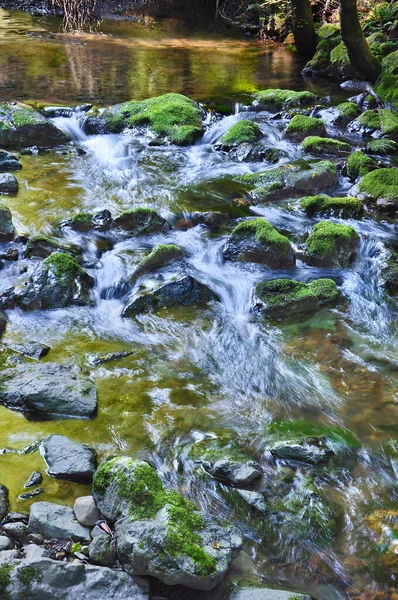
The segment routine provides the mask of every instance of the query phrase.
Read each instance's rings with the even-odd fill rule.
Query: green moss
[[[306,91],[297,92],[292,90],[273,89],[261,90],[255,94],[257,101],[262,105],[277,109],[280,108],[286,108],[295,106],[308,105],[314,104],[318,98],[310,92]]]
[[[358,188],[360,192],[373,199],[383,198],[384,199],[393,200],[398,198],[398,169],[392,168],[383,168],[370,172],[364,176],[359,183]]]
[[[330,60],[332,64],[350,64],[350,62],[345,44],[342,42],[338,45],[331,51],[330,56]]]
[[[383,59],[382,64],[383,72],[392,75],[398,75],[398,50],[395,50],[397,51],[391,53]]]
[[[318,135],[326,131],[325,126],[322,120],[318,118],[314,118],[302,115],[295,115],[291,120],[288,125],[286,130],[286,134],[290,135],[300,133],[307,133],[310,135],[311,133],[316,131]]]
[[[385,138],[380,138],[371,141],[367,144],[366,151],[371,154],[382,155],[389,155],[394,154],[398,152],[398,145],[395,141]]]
[[[138,267],[138,271],[143,271],[148,272],[164,266],[170,263],[171,261],[183,258],[183,253],[181,249],[175,245],[171,244],[160,244],[156,246]]]
[[[36,234],[38,235],[34,235],[29,238],[26,245],[26,250],[28,254],[30,250],[31,250],[35,248],[38,244],[42,243],[49,246],[54,247],[52,248],[57,249],[61,248],[61,246],[58,242],[41,234]]]
[[[314,56],[307,64],[305,68],[307,70],[317,72],[322,72],[323,70],[327,70],[330,66],[330,54],[333,48],[334,48],[339,44],[340,38],[339,36],[332,36],[329,38],[325,38],[321,39],[317,46],[316,52]]]
[[[37,124],[38,121],[42,120],[37,112],[33,109],[31,107],[18,105],[16,108],[11,111],[12,115],[12,120],[15,126],[19,127]]]
[[[332,197],[317,195],[319,196],[311,196],[303,198],[300,202],[300,205],[305,211],[308,216],[312,216],[316,214],[325,215],[332,215],[346,217],[360,216],[363,212],[363,205],[360,199],[352,197]]]
[[[329,279],[320,279],[308,284],[299,281],[288,279],[275,279],[261,282],[256,285],[256,294],[260,300],[266,304],[268,310],[272,313],[272,308],[278,308],[280,313],[284,312],[285,308],[287,313],[290,307],[295,306],[295,311],[299,312],[312,309],[318,306],[316,301],[326,304],[335,301],[338,296],[338,290],[334,281]]]
[[[240,144],[245,142],[250,143],[254,142],[261,138],[262,134],[261,130],[257,124],[252,121],[246,120],[241,120],[232,126],[221,138],[220,142],[226,145]]]
[[[350,146],[348,143],[338,140],[316,136],[308,136],[303,140],[302,145],[303,149],[307,152],[325,153],[346,152],[350,150]]]
[[[278,245],[283,247],[290,248],[290,244],[289,239],[281,234],[264,218],[256,218],[256,219],[245,221],[237,225],[232,232],[232,237],[239,236],[245,236],[254,234],[256,239],[260,243],[265,244]]]
[[[318,257],[327,257],[335,255],[338,245],[342,242],[349,242],[358,237],[358,235],[353,227],[345,225],[333,223],[326,221],[321,221],[314,226],[306,242],[307,247],[309,254]]]
[[[53,271],[56,276],[60,278],[74,278],[78,273],[83,272],[81,268],[75,259],[69,254],[61,252],[53,252],[49,257],[45,259],[43,264],[45,264],[49,269]]]
[[[379,109],[375,110],[367,110],[358,117],[358,123],[364,127],[369,129],[380,130],[382,134],[387,135],[398,134],[398,114],[391,110],[385,109]]]
[[[31,566],[24,567],[19,568],[17,576],[20,582],[25,586],[29,586],[34,581],[41,581],[42,577],[42,574],[40,570],[35,568]]]
[[[337,35],[340,35],[340,30],[338,26],[328,23],[324,23],[317,31],[317,35],[322,39],[327,39]]]
[[[377,93],[384,102],[389,102],[398,108],[398,75],[382,74],[378,79],[374,87],[375,92]]]
[[[2,598],[7,598],[6,593],[7,595],[7,588],[9,585],[11,581],[11,573],[14,567],[10,564],[2,564],[4,565],[0,565],[0,593]]]
[[[160,136],[165,137],[172,143],[179,145],[188,145],[194,142],[202,132],[201,121],[201,111],[195,102],[183,95],[171,93],[165,95],[140,101],[129,101],[113,107],[109,111],[104,111],[103,117],[109,130],[118,131],[124,126],[131,127],[138,125],[146,125]]]
[[[79,212],[71,218],[71,223],[74,224],[87,223],[85,224],[91,223],[92,219],[92,215],[86,212]]]
[[[359,177],[362,177],[372,170],[377,169],[378,165],[373,159],[366,155],[361,151],[359,150],[354,152],[348,157],[347,164],[347,174],[350,179],[354,181]]]
[[[159,510],[164,507],[167,502],[167,494],[164,489],[160,479],[155,470],[148,464],[143,463],[135,467],[133,477],[128,477],[126,473],[122,471],[118,474],[119,484],[118,492],[120,496],[129,500],[129,514],[132,520],[147,519],[154,518]]]
[[[309,285],[309,289],[317,296],[318,300],[321,304],[327,304],[335,301],[338,297],[339,293],[336,284],[333,280],[326,278],[321,278],[311,282]]]
[[[342,116],[345,117],[352,119],[356,118],[360,112],[360,109],[358,105],[352,102],[343,102],[337,106],[337,108]]]
[[[208,462],[213,463],[223,459],[228,459],[237,462],[247,462],[251,458],[243,449],[239,447],[237,443],[234,439],[217,438],[213,439],[206,438],[192,445],[189,451],[188,456],[191,460],[201,462]]]
[[[292,419],[293,420],[274,421],[266,426],[265,431],[265,436],[268,443],[287,440],[298,441],[306,438],[317,437],[324,437],[329,441],[335,444],[345,445],[351,447],[359,447],[360,445],[355,437],[349,430],[336,426],[330,427],[316,423],[312,423],[308,420]],[[326,280],[317,280],[321,282]]]

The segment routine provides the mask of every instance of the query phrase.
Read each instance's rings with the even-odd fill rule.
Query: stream
[[[386,302],[379,275],[385,263],[385,242],[398,239],[396,223],[391,217],[367,214],[361,219],[329,219],[353,226],[362,238],[354,263],[345,269],[311,267],[298,260],[294,269],[276,271],[263,265],[223,261],[222,251],[232,228],[213,233],[203,225],[187,226],[192,212],[218,210],[238,217],[263,216],[296,244],[318,219],[304,216],[297,198],[239,211],[232,202],[243,193],[234,176],[264,169],[262,162],[241,162],[214,147],[223,134],[241,118],[254,120],[263,132],[262,146],[286,151],[289,161],[304,157],[300,145],[284,140],[280,121],[271,120],[269,111],[255,112],[249,108],[251,92],[270,87],[305,89],[331,97],[334,105],[350,96],[334,82],[302,79],[300,59],[283,47],[262,43],[220,26],[149,17],[143,22],[106,21],[103,36],[62,36],[57,20],[0,10],[0,98],[6,100],[32,100],[49,105],[109,104],[174,92],[184,93],[208,107],[225,108],[228,114],[210,122],[202,139],[188,148],[149,145],[147,138],[132,134],[86,135],[82,128],[83,112],[54,119],[55,124],[70,135],[78,152],[66,150],[22,156],[18,197],[7,199],[17,231],[29,235],[39,232],[82,247],[84,267],[95,279],[95,306],[29,312],[9,311],[4,343],[34,339],[52,347],[45,361],[77,365],[94,380],[99,396],[99,411],[95,420],[32,421],[0,405],[0,448],[22,449],[49,434],[58,433],[95,448],[100,458],[120,453],[152,461],[165,483],[178,486],[205,510],[238,524],[245,535],[244,552],[228,577],[282,585],[313,594],[318,599],[394,597],[393,581],[359,560],[368,544],[363,519],[374,510],[397,508],[398,454],[388,451],[398,431],[398,337],[397,304]],[[319,484],[339,509],[337,535],[329,546],[298,539],[286,524],[254,515],[236,500],[235,491],[199,474],[187,456],[192,445],[205,438],[239,438],[261,464],[272,488],[276,463],[264,449],[264,431],[271,422],[297,418],[317,426],[342,427],[353,435],[358,446],[348,451],[342,468],[323,469]],[[255,283],[278,276],[307,281],[320,277],[334,278],[346,302],[293,320],[270,322],[253,316],[253,288]],[[178,274],[190,274],[215,292],[220,300],[204,308],[188,306],[144,314],[134,319],[121,318],[122,309],[143,284],[154,288]],[[57,225],[80,211],[110,210],[113,215],[136,206],[152,206],[174,226],[167,233],[136,237],[119,234],[79,233]],[[27,512],[30,502],[18,498],[32,470],[44,470],[40,454],[0,453],[0,481],[9,488],[13,511]],[[160,243],[175,244],[184,250],[185,260],[160,273],[146,274],[131,284],[134,269],[146,253]],[[42,500],[72,505],[76,497],[90,493],[90,486],[44,477]],[[9,263],[0,272],[0,293],[19,279],[18,263]],[[95,357],[124,352],[128,355],[97,364]],[[335,195],[347,194],[351,184],[343,176]],[[294,475],[297,486],[309,469],[298,467]]]

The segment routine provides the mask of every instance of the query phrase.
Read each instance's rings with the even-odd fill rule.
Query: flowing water
[[[385,258],[385,242],[398,237],[394,221],[374,216],[348,221],[362,236],[356,260],[348,269],[318,269],[299,262],[295,268],[277,273],[305,281],[332,275],[347,299],[342,306],[291,322],[272,323],[253,317],[253,284],[276,276],[275,271],[259,265],[223,262],[221,253],[229,232],[214,234],[202,226],[187,229],[184,225],[192,210],[219,210],[240,216],[231,201],[243,192],[232,176],[259,170],[265,165],[235,161],[213,147],[226,130],[241,118],[253,118],[264,132],[264,147],[288,150],[289,160],[302,157],[300,146],[283,141],[281,123],[269,119],[269,113],[244,110],[250,92],[267,87],[308,88],[341,99],[339,86],[320,82],[304,82],[300,77],[300,61],[285,49],[239,38],[236,33],[170,21],[106,22],[103,36],[63,37],[57,21],[0,11],[0,96],[5,99],[30,99],[49,104],[110,103],[172,91],[184,93],[199,101],[229,109],[230,114],[210,124],[202,140],[190,148],[149,146],[146,139],[130,134],[86,136],[81,127],[81,114],[55,119],[56,126],[68,132],[82,153],[54,151],[22,157],[19,195],[8,200],[18,232],[41,232],[82,246],[86,268],[95,278],[95,307],[30,312],[8,311],[9,324],[3,341],[37,340],[52,347],[45,360],[78,365],[94,379],[99,393],[99,412],[95,420],[35,422],[0,406],[0,447],[19,450],[51,433],[61,433],[95,448],[100,458],[120,453],[151,460],[167,483],[179,485],[204,508],[239,524],[245,534],[245,553],[230,576],[282,584],[313,593],[316,598],[393,597],[392,581],[360,559],[368,538],[362,522],[374,509],[397,509],[397,459],[389,450],[397,432],[398,330],[395,304],[387,304],[379,282]],[[262,465],[271,485],[279,473],[264,449],[264,431],[269,422],[297,418],[316,425],[344,426],[358,441],[342,468],[323,472],[319,484],[340,509],[336,539],[325,547],[309,539],[304,543],[285,525],[252,515],[240,507],[234,492],[199,475],[186,457],[192,444],[204,438],[239,438]],[[110,249],[100,254],[104,235],[59,231],[58,223],[79,211],[109,209],[113,214],[139,205],[154,207],[176,227],[166,234],[135,238],[112,235]],[[155,286],[178,272],[189,273],[208,286],[221,298],[206,309],[189,307],[143,315],[134,320],[121,318],[122,309],[142,284]],[[41,455],[0,452],[0,481],[9,488],[14,510],[26,511],[30,504],[17,499],[32,469],[43,470]],[[304,217],[296,199],[253,208],[246,214],[263,216],[297,243],[317,220]],[[185,251],[185,263],[160,275],[155,273],[130,284],[131,277],[140,259],[159,242],[175,243]],[[45,477],[43,500],[73,504],[74,498],[89,493],[89,487]],[[5,289],[20,279],[17,263],[1,270],[0,288]],[[127,356],[96,365],[93,357],[126,350]],[[309,470],[295,470],[296,487]],[[341,180],[341,191],[349,188],[347,180]]]

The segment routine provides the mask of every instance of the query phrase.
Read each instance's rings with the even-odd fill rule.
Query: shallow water
[[[8,200],[18,232],[40,232],[82,245],[89,272],[95,277],[95,306],[29,313],[11,310],[4,341],[35,339],[52,347],[45,360],[78,365],[94,379],[99,393],[99,413],[94,421],[29,422],[22,416],[0,406],[0,447],[19,449],[51,433],[61,433],[95,448],[100,458],[119,453],[152,460],[165,481],[180,486],[205,508],[238,522],[246,535],[246,559],[240,567],[242,576],[311,590],[317,598],[348,597],[385,589],[386,576],[372,573],[356,558],[366,538],[360,523],[374,508],[397,508],[397,462],[386,453],[389,441],[396,438],[398,359],[396,306],[387,303],[378,282],[387,240],[398,239],[396,225],[391,219],[372,216],[346,221],[362,235],[356,262],[347,269],[315,269],[299,262],[294,269],[277,273],[304,280],[332,275],[347,299],[345,304],[293,322],[274,323],[252,318],[253,283],[276,276],[275,271],[259,265],[223,262],[221,252],[230,228],[217,235],[200,226],[185,231],[175,228],[166,234],[139,238],[113,237],[114,248],[97,256],[98,235],[61,232],[57,224],[81,210],[108,209],[114,214],[137,205],[151,206],[175,224],[195,210],[221,210],[240,215],[231,202],[244,192],[233,176],[263,168],[264,164],[236,162],[213,146],[231,124],[242,118],[253,118],[263,130],[265,147],[287,149],[290,160],[303,156],[300,146],[283,141],[281,122],[269,120],[269,113],[243,111],[252,91],[267,87],[307,88],[331,95],[336,102],[342,95],[337,85],[302,80],[299,59],[284,49],[238,38],[232,31],[202,30],[173,21],[104,24],[105,35],[66,38],[59,33],[57,21],[0,11],[1,98],[32,99],[46,103],[106,103],[179,91],[199,101],[241,107],[211,125],[202,140],[190,148],[148,146],[146,139],[133,134],[85,136],[76,117],[54,120],[86,154],[52,152],[22,157],[19,195]],[[198,475],[185,458],[192,444],[205,437],[239,437],[274,479],[276,469],[263,449],[266,424],[289,418],[316,424],[345,426],[358,440],[358,457],[348,456],[345,468],[322,475],[321,485],[342,510],[336,540],[325,549],[303,545],[277,523],[266,523],[239,510],[234,492]],[[189,273],[210,287],[221,299],[206,308],[187,308],[142,315],[135,320],[121,319],[122,308],[143,282],[151,287],[179,272]],[[29,503],[17,499],[32,470],[45,468],[40,455],[0,454],[1,483],[9,487],[14,510],[27,510]],[[297,243],[317,220],[306,218],[293,200],[253,208],[246,214],[263,216]],[[128,283],[141,257],[159,242],[175,243],[185,251],[184,265]],[[72,502],[89,491],[88,487],[45,477],[41,500]],[[1,290],[22,280],[14,263],[1,271]],[[122,351],[133,352],[130,356],[94,366],[92,356]],[[341,190],[349,189],[348,181],[341,180]],[[296,470],[297,481],[306,473]]]

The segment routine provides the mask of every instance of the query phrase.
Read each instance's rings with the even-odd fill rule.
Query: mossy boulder
[[[383,73],[378,79],[374,87],[375,92],[377,93],[384,102],[390,103],[398,109],[398,75],[392,75]]]
[[[261,139],[262,135],[260,127],[252,121],[246,120],[241,120],[232,126],[220,139],[220,143],[223,148],[227,148],[244,143],[252,143]]]
[[[383,72],[392,75],[398,75],[398,50],[397,50],[384,57],[382,61],[382,66]]]
[[[144,273],[150,272],[163,267],[169,264],[173,261],[178,260],[183,258],[183,251],[177,246],[173,244],[158,244],[138,266],[134,274],[134,278]]]
[[[330,57],[331,52],[341,41],[339,31],[334,31],[329,37],[321,37],[317,45],[316,51],[311,60],[307,62],[302,72],[306,75],[311,75],[338,76],[338,73],[335,73],[332,67]]]
[[[255,104],[256,104],[264,108],[278,110],[301,106],[309,106],[315,104],[318,98],[312,93],[308,91],[297,91],[281,89],[267,89],[257,92],[255,95]]]
[[[383,210],[396,210],[398,207],[398,169],[394,168],[381,168],[366,174],[360,181],[357,188],[363,197],[371,202],[375,203],[377,207]]]
[[[336,154],[345,153],[350,151],[350,146],[348,143],[330,138],[321,137],[317,136],[309,136],[304,139],[302,143],[302,147],[304,151],[316,154]]]
[[[169,93],[164,95],[140,101],[129,101],[114,106],[102,112],[100,118],[105,125],[106,132],[119,132],[126,127],[145,126],[161,140],[182,146],[190,145],[196,141],[203,132],[202,123],[202,112],[197,103],[185,96],[180,94]]]
[[[310,117],[303,115],[295,115],[291,120],[288,125],[285,132],[285,137],[294,141],[301,141],[308,136],[326,136],[326,129],[322,119]]]
[[[280,233],[264,218],[258,218],[242,222],[235,227],[223,251],[224,259],[234,261],[242,261],[266,264],[271,267],[287,267],[295,265],[295,257],[293,249],[288,238]]]
[[[339,112],[339,116],[337,120],[339,122],[347,122],[355,118],[359,115],[361,111],[359,107],[356,103],[350,101],[341,103],[336,107]]]
[[[13,225],[11,212],[9,208],[3,204],[0,203],[0,241],[8,241],[13,239],[15,231]]]
[[[157,213],[154,209],[147,207],[138,207],[134,209],[126,210],[116,217],[113,222],[114,226],[128,232],[138,235],[144,235],[162,232],[169,228],[166,220]]]
[[[325,23],[318,29],[317,30],[317,37],[321,39],[329,39],[333,37],[340,36],[340,28],[336,25],[329,23]]]
[[[362,135],[369,135],[374,134],[390,136],[393,139],[398,139],[398,114],[391,110],[387,109],[376,109],[374,110],[368,110],[363,113],[349,125],[349,130],[355,133],[359,133]]]
[[[7,148],[21,148],[31,146],[36,146],[40,148],[51,148],[63,144],[71,140],[69,137],[52,123],[30,106],[22,103],[0,103],[0,147]]]
[[[398,153],[398,145],[395,141],[385,138],[378,138],[367,143],[366,150],[368,154],[384,156],[387,155],[393,155]]]
[[[398,293],[398,253],[393,250],[390,250],[387,260],[387,264],[382,270],[381,275],[385,283],[385,286],[389,293],[395,294]]]
[[[131,574],[156,577],[168,585],[185,585],[196,589],[209,590],[221,582],[241,543],[241,537],[231,528],[226,526],[222,527],[213,519],[200,511],[193,503],[174,491],[165,489],[155,470],[146,462],[133,460],[126,457],[117,457],[100,464],[94,477],[93,488],[93,495],[98,507],[107,519],[116,522],[115,530],[118,558],[127,572]]]
[[[331,50],[330,54],[331,72],[336,73],[339,77],[344,79],[351,78],[355,78],[359,75],[351,64],[345,44],[342,42]]]
[[[334,189],[338,184],[338,177],[336,168],[332,162],[328,161],[307,162],[305,161],[295,161],[270,170],[253,173],[239,176],[238,180],[242,183],[252,187],[250,192],[253,199],[259,203],[274,201],[305,194],[313,194]]]
[[[91,304],[90,291],[94,284],[94,280],[87,272],[83,270],[72,256],[66,253],[54,252],[40,264],[32,274],[25,288],[17,297],[18,304],[24,310],[32,310],[60,308],[70,305],[87,305]]]
[[[72,230],[84,233],[89,231],[92,229],[93,221],[93,215],[84,211],[82,211],[73,216],[72,218],[67,221],[67,224]]]
[[[181,306],[187,306],[193,304],[202,305],[218,298],[206,285],[201,283],[191,276],[185,276],[180,279],[171,281],[152,291],[135,296],[122,313],[122,317],[133,317],[144,312],[152,311],[160,309]]]
[[[49,257],[54,252],[66,252],[76,257],[80,252],[79,248],[65,246],[53,239],[43,235],[39,234],[29,237],[26,245],[24,254],[26,258],[38,257],[43,259]]]
[[[300,202],[300,206],[306,212],[307,216],[311,217],[315,215],[330,216],[339,216],[344,218],[361,216],[363,212],[363,204],[360,199],[353,197],[333,197],[317,195],[318,196],[310,196],[303,198]]]
[[[359,236],[354,228],[346,225],[338,224],[327,221],[319,221],[312,229],[306,241],[306,247],[303,259],[309,264],[317,266],[329,266],[338,265],[343,266],[348,264],[352,259],[359,244]]]
[[[287,316],[299,313],[315,311],[322,305],[334,302],[338,296],[338,290],[334,281],[329,279],[318,279],[308,284],[299,281],[288,279],[276,279],[274,280],[268,280],[257,284],[255,288],[256,296],[260,301],[265,304],[263,311],[267,316],[274,317]]]
[[[378,165],[375,160],[365,154],[361,151],[357,150],[348,157],[346,166],[348,178],[352,181],[355,181],[358,177],[362,177],[368,173],[378,168]]]

